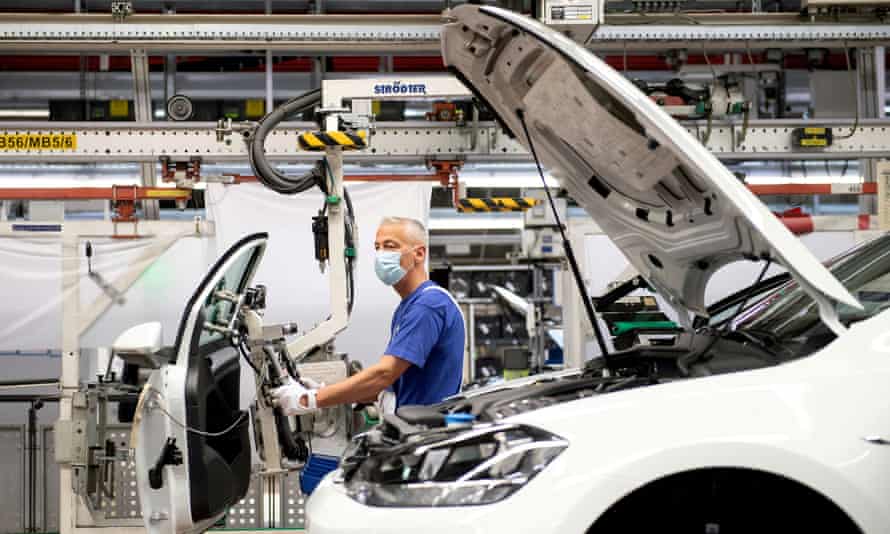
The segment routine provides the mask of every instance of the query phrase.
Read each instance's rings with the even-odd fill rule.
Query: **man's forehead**
[[[404,241],[405,230],[401,224],[382,223],[378,228],[377,233],[377,239],[380,240],[392,239],[393,240]]]

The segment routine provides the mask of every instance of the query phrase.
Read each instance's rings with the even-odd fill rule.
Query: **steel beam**
[[[181,162],[198,156],[205,163],[243,162],[247,160],[246,144],[238,133],[229,135],[221,142],[217,141],[215,122],[76,122],[10,122],[0,125],[0,163],[29,162],[84,163],[138,162],[156,163],[162,155]],[[890,157],[890,119],[861,119],[852,137],[835,140],[831,146],[821,149],[798,149],[791,144],[792,129],[808,126],[827,126],[833,128],[837,138],[850,132],[853,120],[782,120],[752,120],[746,130],[740,122],[712,122],[708,136],[708,125],[704,121],[684,123],[688,131],[702,139],[707,138],[706,146],[719,158],[725,160],[815,160],[881,158]],[[441,158],[501,162],[531,160],[525,149],[493,123],[479,123],[476,127],[421,121],[378,123],[370,138],[370,148],[345,154],[346,162],[391,163],[423,163],[429,158]],[[299,150],[296,137],[298,133],[317,128],[310,122],[287,122],[269,136],[265,147],[270,158],[275,161],[306,162],[317,160],[318,154]],[[41,143],[33,140],[60,135],[74,136],[69,148],[40,148]]]
[[[115,200],[115,193],[114,188],[88,187],[75,187],[73,188],[0,188],[0,200]],[[189,190],[162,188],[136,188],[133,193],[136,200],[153,199],[182,200],[188,200],[191,194]]]
[[[875,22],[852,24],[822,23],[801,23],[798,18],[782,23],[767,19],[761,24],[752,21],[745,24],[717,24],[697,23],[675,24],[655,24],[649,23],[620,25],[612,24],[600,25],[587,41],[589,48],[596,50],[642,50],[699,49],[702,42],[715,51],[743,51],[747,48],[758,49],[767,48],[840,47],[845,41],[850,46],[876,45],[890,41],[890,25]],[[749,21],[757,20],[758,16],[751,14]]]
[[[802,120],[770,119],[751,121],[746,130],[740,122],[713,122],[708,136],[708,124],[704,121],[685,123],[688,131],[700,139],[708,138],[705,146],[719,158],[725,160],[818,160],[872,158],[885,158],[890,156],[890,120],[861,120],[850,138],[839,138],[851,133],[854,121],[845,119]],[[807,126],[823,126],[832,128],[836,138],[831,146],[819,149],[804,149],[794,147],[792,143],[792,130]]]
[[[134,47],[156,52],[193,52],[271,50],[314,54],[415,52],[438,53],[441,15],[132,15],[123,22],[116,22],[108,15],[58,14],[20,14],[5,14],[0,22],[0,49],[7,53],[31,53],[126,52]],[[645,49],[657,50],[688,48],[690,42],[711,42],[714,48],[740,50],[744,48],[838,46],[845,40],[852,46],[877,45],[890,41],[890,26],[870,19],[814,22],[791,13],[778,14],[689,14],[680,18],[676,15],[609,15],[587,40],[588,45],[596,50]]]
[[[188,52],[230,50],[269,50],[311,53],[412,51],[439,52],[439,15],[139,15],[130,16],[122,23],[115,22],[109,15],[5,14],[0,21],[0,50],[19,53],[128,52],[133,47],[152,51]]]
[[[133,86],[134,116],[138,122],[150,122],[154,119],[152,115],[151,80],[149,74],[148,56],[145,50],[135,48],[131,53],[131,67],[133,78]],[[155,165],[151,162],[141,162],[141,182],[144,187],[153,187],[156,182],[156,176]],[[145,199],[142,203],[143,215],[146,219],[155,220],[159,218],[160,212],[158,201]]]

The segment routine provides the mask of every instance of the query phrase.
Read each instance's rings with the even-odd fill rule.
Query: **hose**
[[[281,173],[273,167],[267,159],[264,146],[266,138],[271,131],[289,116],[295,113],[305,111],[321,101],[321,90],[314,90],[288,101],[271,112],[260,120],[248,139],[248,156],[251,167],[258,180],[267,187],[281,194],[291,195],[303,192],[319,184],[323,179],[323,172],[320,163],[301,176],[288,176]]]
[[[265,141],[270,132],[290,115],[309,109],[321,101],[321,91],[317,89],[290,100],[272,111],[259,121],[247,140],[250,165],[258,180],[265,186],[281,194],[292,195],[304,192],[318,185],[324,194],[328,193],[328,182],[326,178],[326,172],[330,174],[331,170],[326,158],[319,160],[311,170],[300,176],[288,176],[275,169],[268,160],[264,147]],[[355,228],[353,207],[348,193],[344,187],[344,196],[347,208],[346,233],[346,247],[355,248]],[[352,311],[354,299],[354,258],[347,258],[348,312]]]
[[[344,223],[345,247],[355,249],[356,233],[354,208],[347,188],[343,186],[343,196],[346,209]],[[347,311],[351,314],[353,309],[355,294],[354,274],[355,262],[355,258],[351,256],[347,256],[346,260],[347,304]],[[325,171],[332,180],[333,174],[326,157],[322,161]],[[322,179],[322,183],[327,184],[327,180]]]

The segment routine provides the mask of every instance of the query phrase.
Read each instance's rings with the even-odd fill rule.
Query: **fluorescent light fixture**
[[[99,179],[95,179],[85,180],[73,178],[59,177],[41,177],[36,175],[33,177],[24,176],[10,177],[4,177],[0,176],[0,188],[60,188],[83,187],[111,187],[115,185],[138,185],[142,182],[139,177],[122,176],[117,178],[113,177],[103,177]]]
[[[509,172],[503,173],[499,172],[481,173],[470,171],[465,172],[461,171],[459,174],[460,179],[467,187],[476,188],[521,188],[525,189],[542,188],[543,186],[540,178],[536,171],[529,171],[528,173],[518,172]],[[550,175],[545,174],[545,178],[549,187],[554,188],[560,187],[559,182]]]
[[[465,214],[455,213],[445,209],[446,213],[439,209],[433,209],[430,214],[428,229],[432,231],[477,230],[515,230],[523,228],[523,219],[521,214],[508,213],[488,214]]]
[[[48,120],[50,117],[50,113],[49,109],[14,109],[0,109],[0,119],[33,119]]]

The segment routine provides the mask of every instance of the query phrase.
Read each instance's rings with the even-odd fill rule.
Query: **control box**
[[[523,191],[522,197],[527,198],[532,198],[536,200],[536,204],[523,212],[523,218],[524,228],[551,227],[555,228],[557,223],[545,192],[543,189],[533,189]],[[567,200],[564,198],[554,198],[554,203],[556,210],[564,224],[566,223],[567,207]]]
[[[522,245],[523,257],[530,259],[554,259],[563,257],[564,253],[561,237],[556,227],[536,227],[532,228],[526,227],[522,233]]]
[[[601,24],[604,20],[604,0],[542,0],[541,22],[549,25]]]

